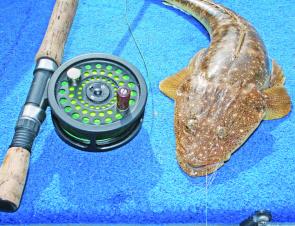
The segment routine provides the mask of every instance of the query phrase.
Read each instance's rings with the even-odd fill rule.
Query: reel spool
[[[77,57],[67,62],[57,69],[50,80],[48,88],[48,97],[52,112],[52,117],[55,128],[59,136],[68,144],[82,150],[93,151],[104,151],[112,149],[122,145],[134,138],[140,129],[144,115],[144,110],[147,99],[147,87],[143,77],[135,67],[120,58],[111,55],[101,54],[85,54]]]

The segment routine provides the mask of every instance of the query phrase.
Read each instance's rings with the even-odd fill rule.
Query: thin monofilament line
[[[205,211],[206,223],[205,221],[206,225],[207,226],[208,224],[208,173],[206,168],[206,194],[205,192],[206,199],[205,197],[206,207]],[[208,160],[208,157],[207,158]]]
[[[153,113],[152,118],[152,125],[149,132],[150,135],[152,131],[154,126],[154,99],[151,87],[151,83],[148,69],[145,58],[134,35],[132,31],[131,25],[129,24],[127,15],[128,9],[128,0],[125,0],[125,8],[124,19],[128,27],[128,29],[132,38],[133,42],[134,42],[136,47],[143,62],[147,77],[149,85],[149,92],[151,96],[152,112]],[[216,178],[217,172],[214,172],[213,174],[209,176],[206,173],[206,182],[205,186],[206,192],[205,196],[206,196],[205,200],[206,204],[205,214],[206,220],[206,226],[208,225],[208,194],[209,186],[213,184],[213,183]]]
[[[128,31],[129,31],[133,41],[136,47],[143,62],[149,86],[148,88],[149,90],[149,94],[151,97],[152,116],[152,124],[150,129],[149,134],[151,134],[154,126],[154,98],[152,90],[152,86],[150,78],[149,73],[147,66],[146,61],[142,52],[137,41],[136,40],[132,31],[131,25],[129,24],[127,15],[128,5],[128,0],[125,0],[125,6],[124,19],[128,27]]]
[[[209,176],[208,177],[208,172],[206,168],[206,174],[205,189],[206,187],[205,192],[205,200],[206,204],[205,211],[205,225],[207,226],[208,224],[208,201],[209,189],[210,185],[212,185],[214,181],[215,180],[217,175],[217,171],[216,171]],[[207,161],[208,159],[208,153],[207,155]]]

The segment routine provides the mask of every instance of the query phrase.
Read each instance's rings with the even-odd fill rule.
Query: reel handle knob
[[[129,88],[125,87],[120,87],[117,91],[117,108],[121,111],[125,111],[129,109],[129,103],[131,91]]]
[[[30,152],[23,148],[19,147],[11,147],[7,152],[6,156],[0,169],[0,210],[3,211],[12,212],[16,210],[19,206],[27,176],[29,166],[30,156]]]
[[[65,43],[67,39],[68,34],[75,15],[76,9],[78,4],[78,0],[56,0],[52,15],[50,19],[48,27],[44,38],[38,52],[35,57],[37,62],[41,58],[47,57],[55,61],[59,65],[61,64],[64,48]]]

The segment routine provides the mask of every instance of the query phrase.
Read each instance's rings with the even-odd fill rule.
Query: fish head
[[[175,114],[175,128],[177,148],[177,157],[181,167],[191,176],[202,176],[213,172],[223,165],[230,157],[233,152],[243,144],[260,123],[264,116],[265,112],[265,103],[263,94],[259,91],[253,83],[245,84],[238,83],[231,85],[224,83],[217,83],[213,81],[209,81],[203,77],[198,76],[190,78],[181,85],[177,91]]]

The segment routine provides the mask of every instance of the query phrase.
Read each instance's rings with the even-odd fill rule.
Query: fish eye
[[[225,127],[219,126],[217,128],[217,135],[220,139],[224,139],[227,135],[227,131]]]
[[[189,119],[187,122],[187,124],[185,126],[186,131],[191,134],[195,134],[196,132],[196,128],[197,120],[193,119]]]

